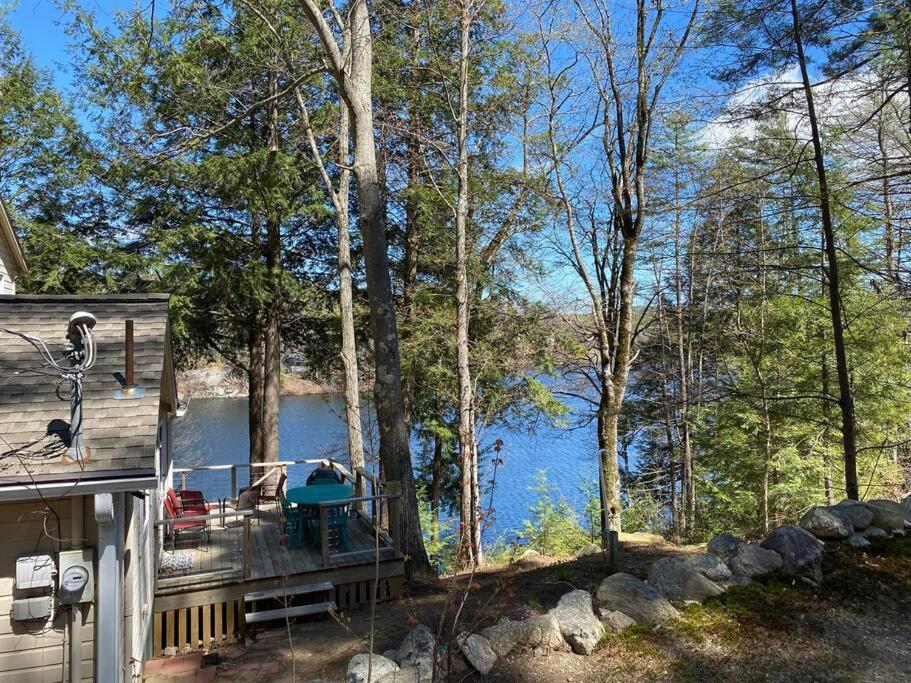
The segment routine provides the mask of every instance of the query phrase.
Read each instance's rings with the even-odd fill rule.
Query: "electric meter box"
[[[47,554],[37,554],[16,558],[16,576],[15,587],[19,590],[53,588],[55,569],[53,558]]]
[[[21,599],[17,599],[12,602],[12,617],[14,621],[24,621],[45,620],[49,619],[52,613],[52,599],[50,595]]]
[[[83,548],[60,552],[57,597],[60,604],[67,605],[94,601],[94,580],[93,557],[94,552],[92,548]]]

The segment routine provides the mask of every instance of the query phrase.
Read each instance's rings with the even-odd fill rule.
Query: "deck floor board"
[[[208,584],[221,585],[243,581],[243,522],[229,520],[223,525],[219,522],[212,524],[208,543],[201,534],[189,534],[178,537],[175,544],[175,555],[190,559],[192,566],[167,573],[159,570],[159,587],[172,591]],[[269,505],[260,509],[259,519],[251,520],[252,542],[250,576],[251,581],[303,574],[324,570],[319,547],[290,548],[285,544],[282,535],[280,514]],[[374,538],[372,528],[362,519],[353,516],[348,523],[349,547],[344,550],[333,548],[333,552],[346,553],[338,557],[331,557],[331,567],[343,567],[372,564],[374,560]],[[396,557],[396,553],[381,535],[380,540],[380,558],[384,560]],[[162,558],[168,558],[172,543],[168,540]]]

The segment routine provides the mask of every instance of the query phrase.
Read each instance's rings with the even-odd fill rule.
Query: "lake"
[[[580,515],[585,503],[582,483],[597,481],[597,445],[594,424],[576,428],[556,428],[543,421],[523,429],[489,427],[481,436],[481,445],[491,445],[497,438],[503,441],[501,453],[503,464],[497,467],[493,506],[494,512],[485,534],[486,544],[501,538],[511,543],[528,517],[538,470],[545,470],[555,495],[565,497]],[[242,398],[207,398],[191,400],[186,415],[175,422],[174,462],[176,467],[183,467],[247,462],[248,456],[247,402]],[[280,452],[282,460],[297,460],[332,457],[347,465],[345,425],[341,418],[344,408],[341,396],[287,396],[280,400]],[[230,494],[230,474],[226,471],[192,473],[187,487],[202,490],[210,501]],[[289,486],[303,485],[308,471],[302,466],[288,468]],[[481,474],[482,482],[489,482],[493,466],[485,460]],[[245,485],[246,474],[243,470],[238,478],[239,485]],[[482,500],[484,508],[488,506],[489,492],[484,492]],[[412,451],[419,452],[416,442]]]

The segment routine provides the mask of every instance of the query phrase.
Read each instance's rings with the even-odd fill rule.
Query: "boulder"
[[[389,659],[398,663],[398,649],[391,649],[383,652],[383,656]]]
[[[596,596],[596,603],[602,614],[611,611],[620,611],[639,623],[657,625],[678,617],[678,613],[671,603],[653,588],[639,579],[626,573],[616,573],[603,580],[599,586]]]
[[[859,549],[864,549],[870,547],[871,543],[864,534],[863,532],[856,532],[847,538],[845,542],[852,547]]]
[[[720,534],[712,538],[707,545],[708,552],[720,557],[724,562],[728,561],[740,545],[744,543],[743,540],[735,536],[727,534]]]
[[[896,518],[901,517],[902,521],[902,526],[895,525],[897,531],[901,531],[906,527],[911,528],[911,509],[906,508],[900,503],[891,500],[879,499],[865,502],[868,507],[874,508],[874,518],[873,525],[888,529],[888,527],[884,525],[876,523],[877,514],[877,509],[884,511],[887,510],[894,514]]]
[[[387,674],[376,682],[379,683],[421,683],[422,680],[418,670],[414,668],[405,668]]]
[[[491,671],[496,663],[497,657],[490,644],[487,639],[480,635],[476,634],[467,634],[463,633],[458,636],[457,641],[462,652],[466,659],[480,674],[485,675]]]
[[[804,514],[799,523],[800,527],[806,530],[818,538],[840,540],[848,538],[854,531],[853,526],[846,515],[839,514],[834,508],[822,507],[812,507]]]
[[[900,504],[905,508],[910,511],[911,511],[911,494],[907,494],[902,500]]]
[[[370,680],[377,681],[394,672],[398,671],[399,667],[395,662],[380,655],[375,654],[371,655],[365,653],[356,655],[349,661],[346,674],[346,683],[368,683],[368,669],[373,668],[370,672]]]
[[[658,560],[652,564],[648,576],[647,583],[672,602],[683,602],[690,601],[701,602],[708,598],[722,594],[725,590],[708,579],[700,573],[688,566],[683,560],[673,557],[666,557]]]
[[[874,515],[872,511],[863,503],[849,499],[845,499],[840,502],[832,509],[850,522],[855,531],[859,531],[865,529],[872,523]]]
[[[436,643],[435,636],[429,628],[419,623],[406,636],[399,648],[397,662],[401,668],[417,668],[421,680],[430,680],[433,674]]]
[[[874,514],[870,525],[883,529],[891,535],[897,532],[902,532],[904,528],[904,516],[903,509],[899,506],[891,501],[884,501],[885,503],[878,501],[869,501],[863,504]]]
[[[712,553],[699,553],[687,557],[685,561],[686,565],[711,581],[725,581],[733,575],[730,570],[720,557]]]
[[[563,636],[576,654],[590,655],[605,632],[604,627],[594,613],[591,594],[584,590],[574,590],[561,597],[556,607],[550,611],[557,621]]]
[[[610,611],[602,614],[602,624],[606,631],[616,634],[627,628],[636,624],[635,620],[623,613],[618,611]]]
[[[734,575],[751,578],[768,574],[781,568],[783,563],[782,558],[775,550],[766,548],[754,543],[743,543],[737,547],[736,551],[728,561],[728,565]]]
[[[863,531],[865,538],[871,541],[878,541],[890,538],[890,533],[876,526],[871,526]]]
[[[547,649],[560,650],[566,648],[559,623],[553,614],[548,613],[531,617],[524,622],[528,630],[525,635],[524,644],[529,648],[541,647]]]
[[[601,554],[602,550],[597,544],[592,543],[583,547],[576,551],[575,557],[580,558]]]
[[[480,633],[488,642],[494,653],[500,658],[505,657],[517,647],[529,648],[542,647],[554,649],[560,649],[565,646],[559,624],[552,614],[545,615],[537,615],[526,620],[504,620],[492,626],[483,629]]]
[[[778,553],[783,562],[782,567],[785,572],[792,575],[805,575],[817,582],[822,581],[822,573],[821,564],[824,545],[808,531],[792,525],[782,525],[771,532],[760,545],[764,548]]]

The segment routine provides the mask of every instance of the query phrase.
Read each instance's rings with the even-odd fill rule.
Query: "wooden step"
[[[245,602],[248,602],[271,599],[277,599],[299,595],[324,592],[329,592],[334,590],[334,585],[330,582],[319,582],[317,583],[305,584],[289,587],[283,587],[246,593],[244,597]]]
[[[249,613],[245,615],[245,621],[248,624],[270,621],[287,618],[312,615],[326,613],[336,610],[336,605],[334,601],[330,601],[313,604]]]

